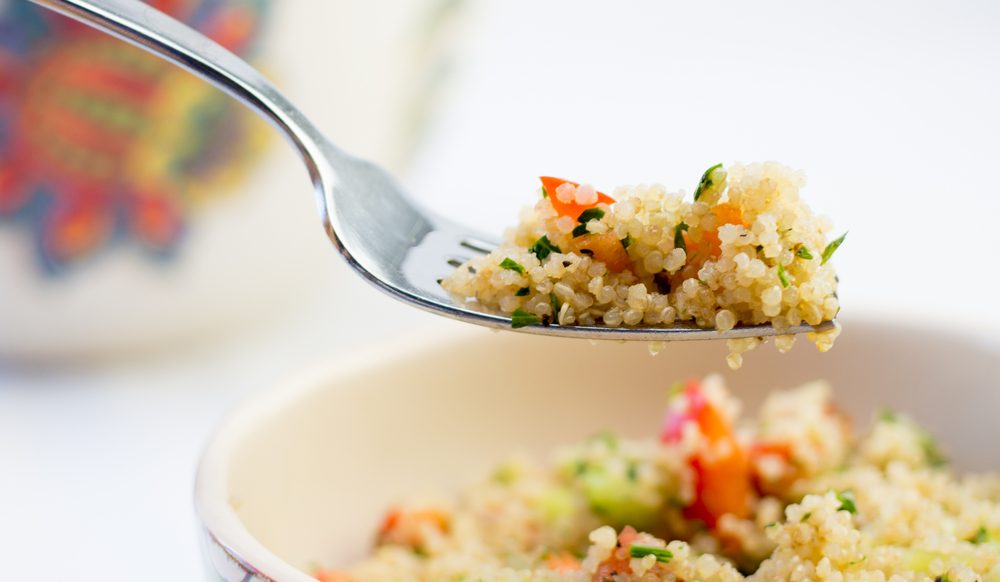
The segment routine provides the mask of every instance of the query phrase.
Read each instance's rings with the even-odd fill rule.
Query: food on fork
[[[533,325],[641,326],[658,327],[686,324],[726,331],[740,325],[768,324],[780,331],[803,323],[815,326],[834,319],[839,311],[836,274],[829,260],[846,236],[829,240],[830,221],[815,215],[800,198],[804,175],[774,162],[724,167],[719,163],[706,170],[691,198],[658,185],[622,186],[608,196],[592,186],[544,176],[538,202],[522,212],[520,223],[508,232],[500,248],[462,264],[440,283],[457,301],[488,312],[509,315],[515,328]],[[729,340],[729,366],[739,368],[743,353],[762,343],[759,337]],[[840,330],[836,328],[808,335],[821,351],[829,350]],[[785,333],[774,340],[779,350],[790,350],[796,336]]]

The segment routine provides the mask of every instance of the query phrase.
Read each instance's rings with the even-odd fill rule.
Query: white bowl
[[[665,389],[675,380],[723,369],[725,348],[720,342],[675,343],[653,359],[644,345],[605,345],[471,329],[447,341],[398,346],[342,359],[280,385],[235,413],[221,428],[203,455],[196,488],[196,507],[203,525],[207,565],[216,580],[308,581],[314,565],[344,566],[364,555],[382,511],[395,499],[415,491],[447,492],[484,474],[491,465],[512,452],[539,453],[607,428],[631,436],[654,435],[663,411]],[[960,469],[1000,469],[1000,460],[993,444],[1000,438],[1000,425],[995,419],[1000,403],[996,367],[1000,359],[1000,344],[995,336],[959,337],[934,329],[868,321],[848,321],[836,348],[821,355],[803,341],[790,354],[780,355],[769,344],[748,355],[743,370],[725,373],[731,388],[752,408],[768,390],[818,378],[831,380],[840,406],[863,426],[883,404],[910,413],[935,434]]]

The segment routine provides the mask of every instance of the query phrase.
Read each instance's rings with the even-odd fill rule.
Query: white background
[[[561,175],[609,189],[618,184],[653,180],[690,191],[704,168],[717,162],[778,160],[808,172],[807,200],[850,234],[837,256],[844,309],[1000,324],[993,291],[998,280],[994,251],[1000,203],[995,171],[1000,154],[1000,5],[989,2],[838,2],[531,2],[524,0],[479,5],[455,85],[407,179],[418,196],[455,217],[497,231],[533,198],[538,174]],[[190,496],[198,450],[222,415],[247,396],[314,361],[400,333],[447,333],[449,326],[393,303],[350,276],[330,251],[330,285],[355,302],[349,310],[336,305],[314,306],[234,340],[130,363],[57,371],[0,367],[0,568],[8,580],[196,580],[201,575]],[[292,97],[312,95],[306,79],[289,89]],[[323,54],[302,54],[322,72]],[[374,318],[362,317],[361,307],[373,309]],[[325,244],[317,226],[316,244]]]

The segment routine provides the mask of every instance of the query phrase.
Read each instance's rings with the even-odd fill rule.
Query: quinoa
[[[1000,579],[1000,475],[958,475],[951,471],[931,436],[904,415],[886,411],[860,438],[831,402],[829,386],[821,382],[771,394],[754,418],[745,418],[718,376],[673,387],[659,438],[629,440],[607,432],[556,451],[548,464],[514,456],[456,499],[403,503],[390,509],[378,530],[372,555],[346,572],[319,571],[318,579],[342,582],[411,581],[562,581],[566,582],[840,580],[969,582]]]
[[[484,311],[512,316],[515,326],[536,325],[668,326],[682,322],[725,331],[740,325],[770,324],[779,331],[804,323],[815,326],[835,318],[840,308],[836,293],[837,278],[829,258],[843,240],[829,241],[830,221],[813,213],[799,197],[805,181],[803,175],[776,162],[713,167],[704,174],[693,197],[657,185],[620,186],[608,197],[587,185],[543,177],[543,190],[535,205],[522,211],[519,224],[505,234],[503,243],[492,253],[469,260],[440,282],[455,300]],[[730,340],[729,366],[739,368],[743,353],[758,346],[762,338]],[[808,334],[812,342],[823,352],[831,347],[840,329]],[[774,345],[783,352],[793,347],[795,335],[778,335]]]

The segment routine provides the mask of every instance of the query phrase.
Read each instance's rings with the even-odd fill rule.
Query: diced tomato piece
[[[596,260],[603,262],[611,272],[621,272],[632,267],[632,262],[624,246],[613,232],[608,232],[601,234],[586,234],[573,239],[572,251],[589,254]]]
[[[557,178],[544,176],[540,178],[544,189],[553,207],[560,216],[567,216],[575,220],[587,209],[595,207],[599,203],[611,204],[615,202],[614,198],[597,191],[598,202],[594,204],[588,205],[582,205],[574,202],[568,203],[559,200],[556,191],[560,185],[568,183],[576,187],[580,186],[577,183]]]
[[[559,573],[567,573],[577,571],[581,568],[581,563],[577,558],[568,552],[560,552],[549,555],[545,562],[547,568]]]
[[[319,569],[314,573],[314,577],[321,582],[352,582],[351,578],[346,574],[340,571]]]
[[[615,579],[615,575],[631,574],[630,553],[630,548],[633,541],[638,537],[638,533],[632,526],[625,526],[618,537],[618,544],[609,557],[599,564],[592,578],[592,582],[602,582]]]
[[[679,397],[684,399],[682,409],[669,411],[660,438],[665,442],[674,442],[680,439],[684,424],[691,422],[696,423],[704,439],[701,449],[691,458],[691,465],[696,475],[695,500],[685,511],[686,516],[704,521],[710,528],[714,528],[721,515],[732,514],[740,518],[748,516],[752,487],[750,458],[736,437],[728,421],[719,409],[706,398],[698,381],[689,381]]]

